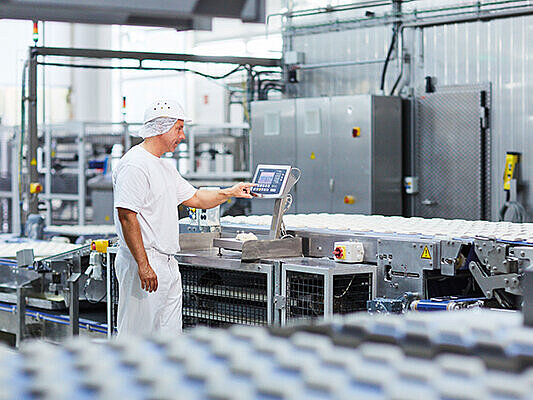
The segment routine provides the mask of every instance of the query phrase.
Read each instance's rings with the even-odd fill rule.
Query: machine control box
[[[335,261],[349,263],[356,263],[363,262],[364,258],[364,250],[362,242],[352,241],[343,241],[341,242],[334,242],[334,248],[333,253]]]
[[[408,194],[418,194],[419,191],[418,188],[419,177],[410,176],[408,177],[404,177],[404,183],[405,193]]]
[[[252,188],[252,192],[263,198],[279,198],[283,196],[291,170],[291,166],[279,165],[271,165],[259,164],[256,169],[252,183],[257,184]]]

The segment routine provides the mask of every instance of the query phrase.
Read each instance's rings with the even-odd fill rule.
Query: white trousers
[[[115,269],[119,286],[118,319],[117,323],[118,335],[149,335],[157,332],[167,335],[176,335],[182,332],[182,286],[178,263],[174,256],[163,254],[151,249],[146,250],[150,265],[157,276],[158,286],[156,291],[150,293],[142,289],[138,271],[138,265],[129,250],[120,247],[115,262]]]

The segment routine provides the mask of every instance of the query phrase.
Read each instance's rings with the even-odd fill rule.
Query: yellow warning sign
[[[30,165],[34,166],[37,165],[37,162],[35,158],[32,158],[30,164]]]
[[[431,259],[431,255],[427,245],[424,248],[423,252],[421,256],[422,259]]]
[[[313,160],[316,158],[315,154],[313,151],[310,156],[310,159]]]

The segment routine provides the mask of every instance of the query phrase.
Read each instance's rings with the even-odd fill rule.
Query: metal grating
[[[372,284],[372,278],[371,274],[352,274],[348,275],[337,275],[333,276],[333,292],[334,296],[333,301],[333,314],[343,314],[358,311],[366,310],[367,301],[371,300]]]
[[[204,325],[221,327],[233,324],[256,325],[268,325],[268,309],[269,295],[267,291],[267,274],[196,266],[180,265],[180,271],[182,276],[183,292],[183,319],[184,327],[189,327],[197,325]]]
[[[486,108],[490,108],[490,88],[453,86],[449,88],[439,88],[439,92],[422,94],[416,101],[416,173],[419,177],[419,192],[416,203],[416,215],[428,218],[454,218],[474,220],[481,219],[490,219],[490,129],[481,129],[480,118],[480,107],[484,101]]]
[[[290,319],[319,317],[324,315],[324,275],[292,271],[286,271],[287,292],[286,296],[287,306],[287,318]]]

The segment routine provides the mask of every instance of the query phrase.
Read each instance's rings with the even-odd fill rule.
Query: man
[[[139,133],[144,140],[141,144],[133,147],[120,159],[113,173],[115,221],[120,247],[114,264],[119,285],[118,334],[149,334],[155,332],[178,334],[182,327],[182,286],[178,264],[174,256],[179,250],[178,204],[204,209],[216,207],[232,197],[251,198],[250,189],[254,184],[240,183],[228,189],[213,190],[197,190],[181,176],[173,165],[160,157],[165,153],[175,151],[177,146],[185,137],[183,129],[185,118],[182,107],[177,102],[161,100],[151,104],[145,111],[144,124]]]

